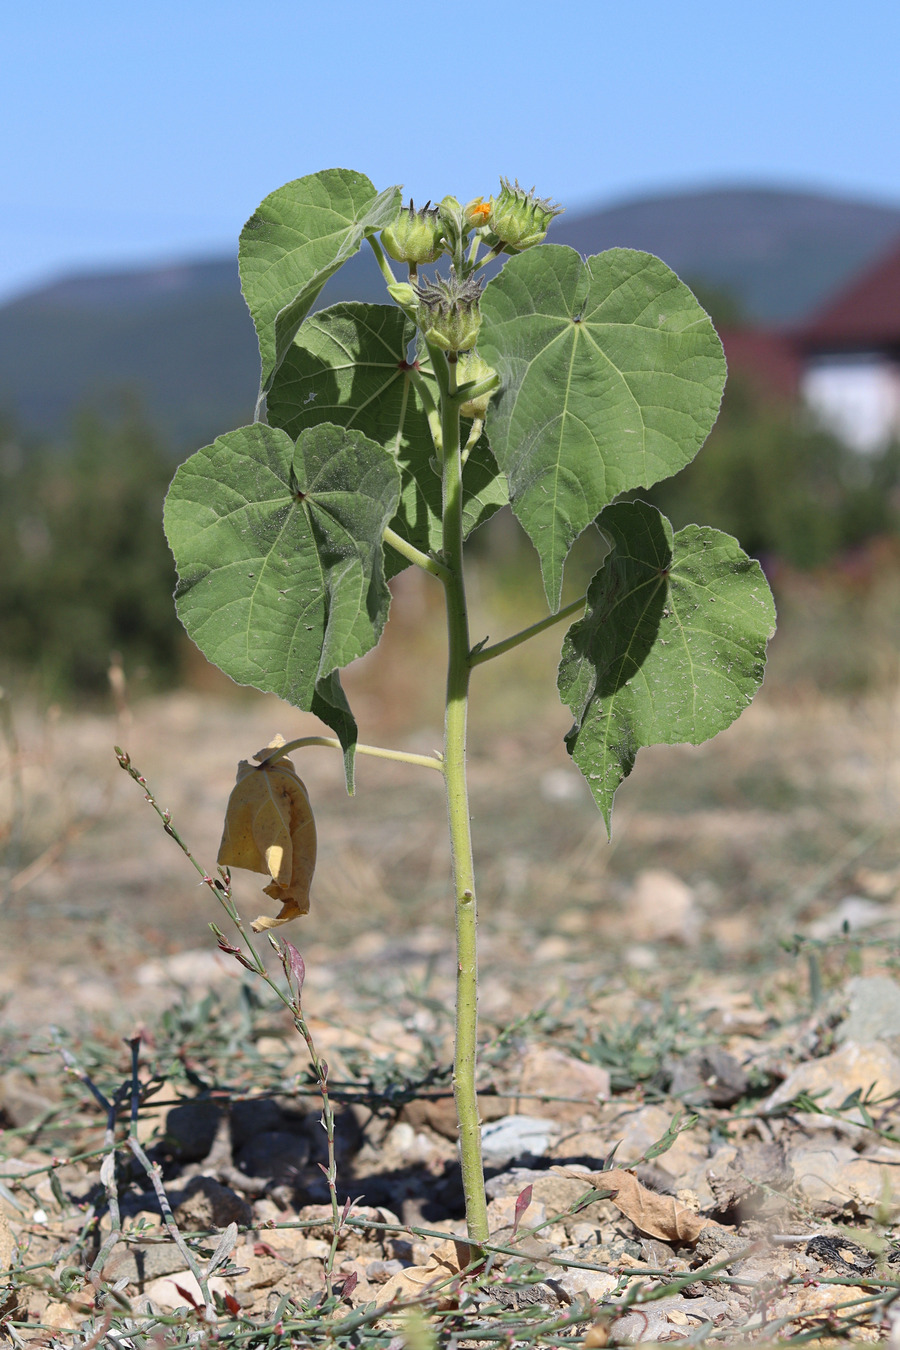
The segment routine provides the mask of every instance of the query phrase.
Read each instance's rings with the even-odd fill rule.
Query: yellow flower
[[[239,763],[236,782],[228,803],[218,861],[221,866],[236,867],[268,874],[272,880],[263,892],[283,904],[277,917],[261,915],[251,925],[256,932],[278,926],[309,911],[309,891],[315,868],[317,842],[315,824],[306,788],[288,757],[280,757],[263,764]],[[285,741],[278,735],[270,745],[256,754],[253,759],[262,760]]]

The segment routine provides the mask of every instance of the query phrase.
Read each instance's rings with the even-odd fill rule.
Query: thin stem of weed
[[[162,1182],[160,1164],[152,1163],[134,1135],[128,1137],[128,1146],[147,1176],[159,1203],[164,1225],[197,1282],[204,1300],[207,1316],[211,1320],[214,1315],[214,1304],[205,1274],[201,1269],[179,1230]]]

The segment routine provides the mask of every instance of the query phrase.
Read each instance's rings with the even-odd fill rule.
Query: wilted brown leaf
[[[581,1181],[600,1190],[609,1191],[612,1203],[644,1234],[664,1241],[694,1244],[703,1230],[708,1227],[721,1227],[711,1220],[702,1218],[672,1197],[656,1193],[641,1184],[633,1173],[622,1169],[590,1173],[555,1166],[553,1171],[563,1176]]]
[[[385,1284],[381,1292],[380,1302],[389,1302],[395,1299],[416,1298],[427,1292],[430,1286],[440,1284],[458,1274],[468,1265],[470,1258],[468,1245],[462,1241],[448,1240],[440,1244],[430,1255],[426,1265],[408,1267],[394,1274]],[[438,1298],[437,1307],[443,1309],[453,1306],[456,1300],[454,1295],[447,1291],[442,1291]]]
[[[283,907],[276,917],[261,915],[251,925],[256,932],[278,926],[309,911],[309,891],[315,867],[317,842],[315,824],[306,788],[288,757],[281,757],[262,764],[239,763],[236,782],[227,806],[223,836],[217,857],[220,865],[267,873],[273,878],[263,891],[280,902]],[[286,742],[278,735],[269,745],[254,756],[258,761]]]

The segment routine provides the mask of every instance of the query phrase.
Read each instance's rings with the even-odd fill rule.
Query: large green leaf
[[[574,540],[607,504],[624,491],[649,485],[678,471],[692,459],[715,422],[726,374],[722,347],[707,315],[672,271],[650,254],[617,248],[584,261],[572,248],[545,244],[508,261],[483,294],[479,352],[500,374],[503,385],[488,409],[487,430],[498,465],[507,474],[512,506],[540,555],[546,591],[552,610],[559,607],[564,563]]]
[[[346,169],[331,169],[294,180],[267,196],[245,225],[240,236],[239,261],[242,289],[256,328],[261,353],[261,398],[266,392],[296,332],[327,280],[358,250],[364,239],[394,221],[400,206],[400,187],[392,187],[378,194],[366,176]]]
[[[707,527],[689,526],[673,536],[671,524],[653,507],[641,501],[609,507],[596,521],[613,548],[589,587],[586,614],[567,631],[557,678],[560,696],[577,718],[566,745],[586,778],[609,829],[614,792],[632,769],[638,748],[659,743],[700,743],[727,727],[749,703],[763,679],[766,643],[774,631],[775,613],[771,592],[758,564],[747,556],[732,537]]]
[[[258,423],[229,433],[190,457],[175,475],[165,505],[165,528],[180,577],[176,591],[178,614],[189,635],[205,655],[237,682],[271,692],[316,715],[335,729],[344,747],[350,787],[356,726],[335,672],[376,645],[387,617],[390,596],[382,570],[382,532],[398,506],[399,476],[394,460],[383,448],[357,432],[325,424],[303,432],[295,443],[284,431]]]
[[[267,401],[268,421],[295,437],[304,429],[324,421],[359,430],[386,448],[399,464],[402,486],[398,514],[391,523],[395,532],[424,552],[435,552],[441,548],[441,479],[432,465],[434,449],[423,405],[411,378],[407,357],[417,330],[397,306],[342,303],[311,316],[299,331],[274,380]],[[497,470],[485,436],[481,437],[469,456],[464,473],[464,530],[466,535],[508,501],[505,479]],[[388,548],[385,560],[389,577],[406,568],[407,560]],[[437,383],[424,360],[420,366],[437,402]]]

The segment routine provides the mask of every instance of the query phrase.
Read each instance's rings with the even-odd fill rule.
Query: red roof
[[[730,376],[746,380],[764,397],[791,400],[797,395],[803,359],[792,337],[770,330],[726,329],[718,330],[723,343]]]
[[[797,333],[798,340],[806,349],[857,350],[900,346],[900,244],[896,244],[890,253],[864,272],[814,315]]]

